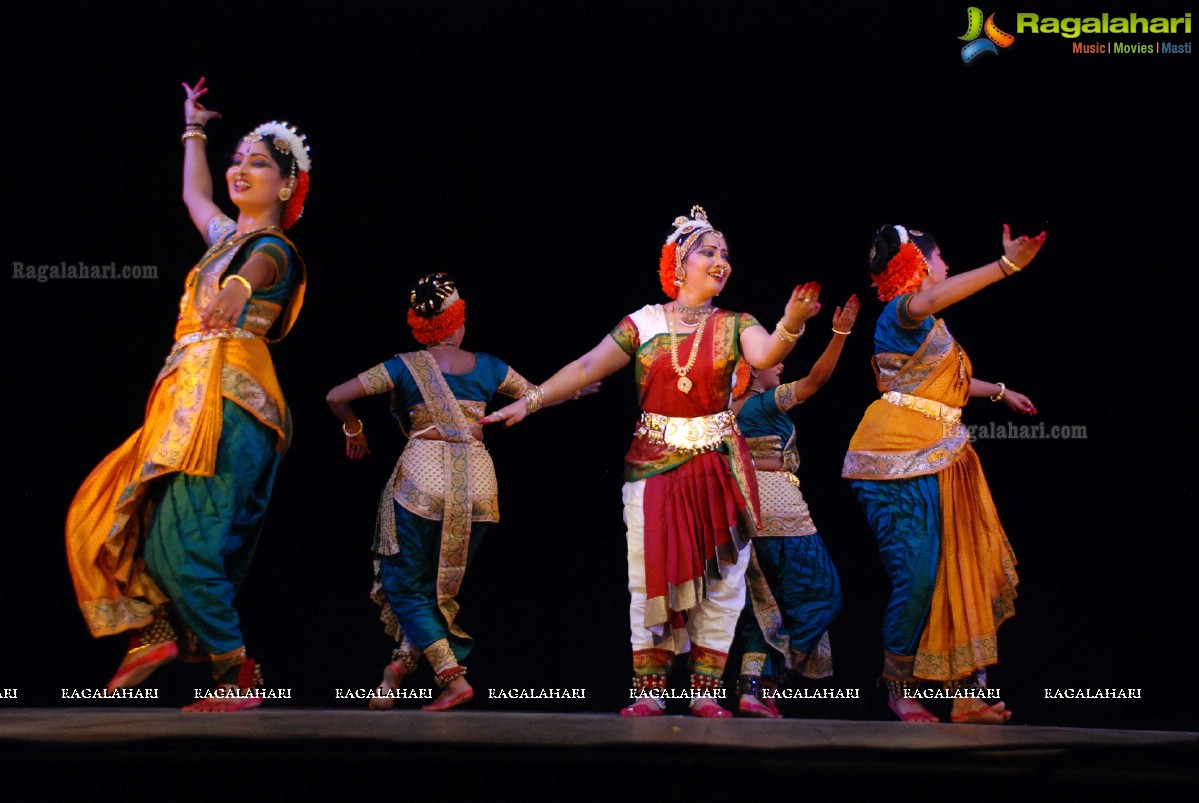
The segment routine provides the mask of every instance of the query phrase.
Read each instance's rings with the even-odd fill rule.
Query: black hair
[[[894,225],[888,223],[876,231],[869,254],[869,271],[872,276],[876,277],[883,273],[891,259],[895,256],[902,244],[899,233]],[[908,229],[909,240],[927,257],[938,247],[936,241],[932,235],[920,231]]]
[[[449,275],[443,272],[438,272],[421,277],[410,293],[410,306],[420,316],[427,319],[432,318],[440,312],[445,299],[449,298],[456,290],[455,282]]]

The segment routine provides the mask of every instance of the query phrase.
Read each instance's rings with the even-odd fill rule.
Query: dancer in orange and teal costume
[[[1025,415],[1037,413],[1029,398],[1001,384],[975,379],[970,360],[936,312],[1024,269],[1040,250],[1046,234],[1012,239],[1005,225],[1001,258],[952,278],[933,237],[898,225],[879,229],[870,254],[870,271],[884,306],[875,329],[873,365],[881,397],[869,406],[850,443],[843,470],[876,536],[892,589],[885,615],[883,676],[891,709],[904,721],[938,721],[920,702],[921,681],[942,683],[953,697],[951,720],[999,725],[1012,716],[1001,701],[985,704],[986,668],[998,661],[997,629],[1014,612],[1016,561],[960,414],[971,397],[985,396]]]
[[[67,555],[81,611],[94,637],[129,632],[130,648],[107,688],[111,690],[140,684],[156,669],[184,652],[194,660],[210,661],[219,692],[187,708],[202,711],[240,710],[261,704],[261,671],[247,655],[234,598],[248,570],[272,490],[276,471],[291,437],[291,419],[266,345],[287,335],[299,312],[305,289],[305,268],[290,240],[281,232],[300,218],[307,193],[310,158],[304,136],[287,123],[265,123],[242,139],[225,174],[230,195],[240,212],[236,221],[224,216],[212,200],[212,179],[205,152],[207,123],[219,115],[199,103],[206,90],[203,79],[193,88],[185,84],[184,199],[192,220],[210,247],[187,276],[175,330],[175,343],[151,391],[143,425],[89,475],[71,503],[66,524]]]
[[[855,295],[834,312],[830,343],[805,377],[781,385],[782,363],[763,370],[741,363],[733,407],[739,427],[746,438],[754,462],[762,523],[752,540],[753,554],[746,576],[748,595],[737,629],[743,651],[738,690],[738,711],[750,716],[774,718],[781,716],[772,695],[785,672],[809,678],[823,678],[833,674],[828,628],[842,607],[839,575],[810,514],[796,474],[800,463],[795,426],[788,413],[815,393],[831,378],[860,306]]]
[[[735,365],[741,359],[762,367],[775,365],[790,352],[806,321],[819,310],[819,286],[812,282],[794,288],[775,332],[768,332],[750,315],[715,308],[712,300],[724,289],[732,270],[725,236],[713,227],[699,206],[676,219],[659,257],[659,280],[671,303],[647,305],[622,320],[597,346],[550,377],[534,394],[488,416],[482,423],[518,423],[542,404],[556,401],[633,363],[642,413],[625,460],[623,496],[628,568],[634,702],[620,712],[626,716],[662,715],[668,679],[676,655],[691,652],[691,714],[703,717],[728,717],[733,714],[717,702],[738,617],[744,605],[748,542],[756,527],[756,489],[752,461],[729,406]]]

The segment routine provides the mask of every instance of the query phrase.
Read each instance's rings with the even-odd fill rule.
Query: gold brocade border
[[[81,612],[90,631],[96,637],[115,634],[131,629],[145,627],[151,624],[160,606],[138,599],[122,597],[117,599],[92,600],[80,603]]]
[[[756,556],[756,550],[751,552],[750,561],[745,574],[746,584],[754,616],[764,638],[769,645],[780,653],[787,669],[790,669],[790,639],[784,625],[781,609],[770,588]]]
[[[790,668],[802,676],[812,679],[819,679],[828,677],[833,674],[833,667],[831,651],[831,643],[827,630],[821,637],[815,649],[810,653],[805,654],[797,650],[792,651],[790,655]]]
[[[504,379],[497,388],[498,393],[510,398],[518,398],[526,392],[531,385],[524,377],[509,366]]]
[[[915,394],[928,380],[932,373],[953,348],[953,339],[942,319],[938,319],[917,350],[888,383],[884,385],[879,366],[879,357],[892,357],[892,354],[876,355],[873,361],[880,391],[888,391],[892,390]]]
[[[381,363],[361,373],[357,377],[367,395],[378,395],[392,390],[394,383],[385,365]]]
[[[767,657],[767,653],[751,652],[747,652],[743,654],[740,674],[755,677],[760,677],[763,673]]]
[[[223,394],[235,401],[262,421],[281,431],[284,431],[284,414],[275,401],[252,376],[242,373],[232,366],[223,364],[221,374],[221,383]]]
[[[844,460],[841,477],[848,479],[892,479],[913,477],[937,473],[955,461],[969,442],[969,434],[960,422],[954,425],[950,435],[927,448],[911,452],[894,453],[865,451],[848,451]]]
[[[789,472],[757,470],[757,475],[762,521],[762,525],[755,534],[759,537],[796,537],[817,534],[817,529],[812,520],[808,506],[799,487],[799,479]]]
[[[424,654],[433,670],[435,675],[440,673],[451,667],[459,665],[447,639],[439,639],[423,649]]]

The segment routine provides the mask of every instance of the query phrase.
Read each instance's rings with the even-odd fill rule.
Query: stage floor
[[[385,712],[266,708],[235,714],[190,714],[164,709],[20,709],[0,711],[0,753],[4,779],[35,781],[48,800],[69,789],[75,798],[138,800],[207,800],[227,794],[226,782],[243,792],[304,799],[433,793],[469,800],[546,795],[553,799],[602,793],[638,794],[671,790],[704,794],[787,793],[887,794],[891,800],[924,797],[957,784],[966,798],[988,799],[1019,794],[1030,800],[1086,791],[1189,796],[1196,792],[1197,733],[1008,726],[920,725],[891,722],[796,719],[711,721],[684,716],[626,720],[614,715],[471,712],[432,714],[409,710]]]

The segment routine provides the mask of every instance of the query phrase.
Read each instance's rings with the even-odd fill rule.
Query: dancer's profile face
[[[948,276],[949,268],[942,258],[940,247],[936,247],[932,252],[925,257],[930,270],[929,277],[934,283],[942,281]]]
[[[728,247],[724,238],[712,232],[705,232],[684,259],[685,279],[686,285],[699,291],[707,297],[715,296],[723,290],[730,276],[732,267],[729,261]]]
[[[764,390],[770,390],[779,386],[784,365],[780,363],[766,369],[758,369],[757,374],[757,381],[759,386]]]

